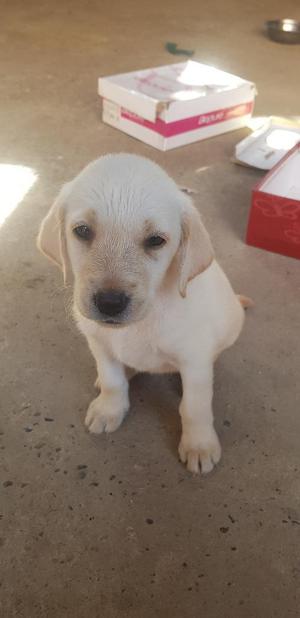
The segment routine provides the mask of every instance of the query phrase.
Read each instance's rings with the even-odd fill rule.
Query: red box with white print
[[[248,224],[246,240],[248,244],[274,252],[300,259],[300,142],[284,156],[277,165],[273,167],[267,175],[257,184],[252,193],[252,204]]]

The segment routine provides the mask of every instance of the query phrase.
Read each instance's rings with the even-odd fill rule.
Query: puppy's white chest
[[[105,345],[115,359],[127,366],[139,372],[162,373],[172,373],[178,371],[178,365],[174,354],[172,354],[163,336],[164,329],[162,323],[158,320],[145,320],[141,323],[127,327],[118,329],[103,328],[96,323],[81,317],[76,316],[80,330],[89,339],[90,337],[96,341],[98,340],[101,348],[101,342]]]
[[[143,372],[163,373],[176,371],[176,368],[169,355],[164,352],[159,346],[159,340],[157,343],[157,338],[152,336],[152,341],[147,332],[136,334],[119,331],[116,331],[111,338],[111,343],[113,354],[122,363],[138,371]]]

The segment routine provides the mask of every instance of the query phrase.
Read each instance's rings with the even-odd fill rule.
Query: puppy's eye
[[[156,249],[162,247],[166,242],[166,240],[162,237],[158,235],[154,235],[149,237],[145,240],[145,248],[148,249]]]
[[[92,237],[92,230],[86,225],[80,225],[74,228],[73,227],[73,231],[76,236],[83,240],[90,240]]]

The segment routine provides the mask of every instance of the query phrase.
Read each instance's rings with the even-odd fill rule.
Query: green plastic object
[[[194,55],[194,50],[190,50],[178,48],[178,47],[177,43],[171,42],[167,42],[165,45],[166,50],[170,53],[174,55],[184,55],[190,57]]]

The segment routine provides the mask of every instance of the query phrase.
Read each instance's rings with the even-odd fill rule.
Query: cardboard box
[[[247,231],[247,243],[273,252],[300,259],[300,144],[297,144],[255,187],[252,194],[252,202]]]
[[[102,119],[106,123],[161,150],[167,150],[243,127],[249,120],[253,110],[256,91],[254,84],[233,75],[194,61],[187,62],[140,71],[100,78],[98,86],[98,93],[103,99],[103,110]]]

